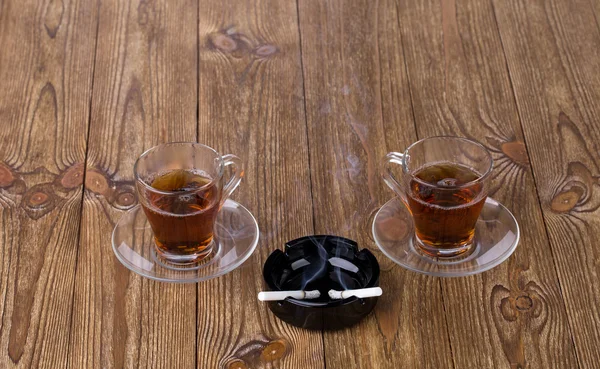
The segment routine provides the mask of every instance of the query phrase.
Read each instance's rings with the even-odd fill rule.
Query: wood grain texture
[[[600,31],[589,1],[538,1],[513,3],[511,7],[498,0],[494,4],[519,111],[530,154],[540,200],[560,279],[580,368],[597,368],[600,355],[600,288],[597,281],[600,270],[600,247],[597,241],[600,235],[600,155],[598,143],[600,139]]]
[[[507,206],[515,214],[521,230],[521,242],[514,255],[502,265],[481,275],[443,281],[443,291],[455,367],[533,368],[552,367],[575,368],[577,364],[561,293],[547,238],[525,147],[491,3],[484,1],[403,2],[400,7],[402,31],[416,123],[419,137],[443,134],[465,136],[481,141],[492,153],[495,161],[491,196]]]
[[[325,332],[326,368],[452,368],[452,361],[438,279],[411,273],[397,266],[378,251],[371,238],[370,228],[374,213],[383,202],[394,195],[380,181],[378,162],[388,151],[401,150],[416,139],[414,128],[395,3],[391,1],[372,2],[368,1],[300,1],[299,6],[306,99],[316,233],[336,234],[357,240],[360,247],[367,247],[376,253],[382,267],[380,282],[384,292],[373,314],[354,328],[337,332]]]
[[[137,203],[133,180],[133,166],[136,159],[143,151],[159,143],[170,141],[196,141],[197,81],[197,4],[193,1],[105,1],[100,4],[97,53],[94,82],[80,247],[74,298],[74,312],[69,360],[69,368],[120,368],[124,367],[167,368],[191,368],[195,366],[196,344],[196,285],[180,285],[155,282],[131,273],[117,261],[111,248],[111,233],[120,216]]]
[[[595,14],[596,23],[600,29],[600,0],[589,0],[592,8],[592,10]],[[585,10],[585,5],[582,4],[584,7]]]
[[[600,249],[596,241],[600,235],[600,0],[441,0],[406,1],[220,0],[0,0],[0,368],[111,368],[118,367],[230,369],[272,368],[595,368],[600,357]],[[496,164],[491,195],[513,211],[521,227],[521,243],[506,263],[481,275],[458,279],[438,279],[404,271],[382,255],[372,241],[370,227],[374,212],[393,195],[379,180],[378,161],[387,151],[400,151],[419,138],[443,133],[478,139],[492,151]],[[233,198],[249,208],[257,218],[262,233],[257,251],[241,268],[218,279],[189,286],[155,283],[129,272],[115,259],[110,244],[111,231],[123,212],[137,204],[133,181],[133,163],[142,151],[161,142],[196,140],[240,157],[246,162],[246,176]],[[384,292],[373,314],[353,329],[322,333],[297,329],[278,320],[255,296],[263,288],[262,265],[269,253],[291,239],[313,233],[331,233],[353,238],[376,254],[382,267],[380,282]]]
[[[72,299],[82,194],[81,183],[65,181],[66,175],[84,162],[89,112],[96,26],[95,8],[85,9],[83,1],[1,1],[0,6],[0,104],[0,368],[52,368],[65,367],[69,342],[69,329],[72,312]]]
[[[256,215],[262,235],[256,253],[238,270],[217,279],[198,285],[198,368],[289,368],[304,369],[324,367],[321,334],[292,327],[282,322],[269,311],[266,304],[257,300],[257,293],[263,289],[262,265],[273,249],[282,248],[286,241],[313,233],[313,227],[306,131],[303,102],[303,89],[296,7],[295,1],[212,0],[201,3],[199,11],[200,73],[199,98],[199,141],[210,145],[222,153],[233,153],[244,159],[246,176],[233,197]]]

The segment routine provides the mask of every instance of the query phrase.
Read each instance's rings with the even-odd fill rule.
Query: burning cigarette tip
[[[321,296],[319,290],[315,290],[309,291],[297,290],[299,291],[263,291],[258,294],[258,299],[261,301],[278,301],[283,300],[288,297],[299,299],[315,299]]]
[[[331,289],[328,294],[331,299],[343,299],[348,298],[352,296],[355,296],[359,298],[365,298],[381,296],[382,294],[382,289],[379,287],[374,287],[370,288],[359,289],[351,290],[339,291]]]

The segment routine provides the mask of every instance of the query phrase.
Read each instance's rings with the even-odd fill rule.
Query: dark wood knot
[[[110,191],[110,185],[108,180],[106,176],[101,172],[96,169],[89,169],[86,174],[85,184],[88,189],[93,192],[97,194],[108,195]]]
[[[137,202],[137,197],[134,185],[132,181],[115,181],[100,169],[94,168],[88,168],[85,177],[85,185],[86,189],[98,195],[103,196],[108,203],[117,209],[126,210],[134,206]]]
[[[248,367],[244,361],[240,359],[235,358],[227,362],[224,367],[226,368],[224,369],[248,369]]]
[[[492,291],[492,299],[500,302],[499,307],[499,311],[503,319],[508,322],[512,322],[517,321],[522,314],[526,314],[536,318],[544,311],[544,299],[542,295],[542,290],[535,282],[531,281],[524,286],[514,285],[512,291],[501,285],[496,285]]]
[[[59,182],[62,187],[66,189],[71,189],[79,187],[83,183],[84,171],[84,167],[83,163],[78,163],[70,167],[59,176]]]
[[[129,206],[135,203],[135,195],[131,193],[127,192],[126,192],[119,194],[117,198],[117,204],[121,206]]]
[[[209,41],[212,46],[217,49],[223,52],[230,53],[238,49],[238,44],[234,38],[224,33],[214,33],[209,36]]]
[[[254,50],[254,53],[257,57],[262,58],[270,57],[278,52],[278,48],[276,46],[267,44],[268,45],[262,45],[258,47]]]
[[[269,362],[277,360],[283,357],[287,352],[287,344],[282,340],[276,340],[268,343],[262,351],[260,356],[262,361]]]
[[[261,362],[266,363],[278,360],[286,356],[290,350],[289,344],[283,339],[266,339],[251,340],[234,351],[229,359],[227,359],[222,367],[226,369],[236,368],[259,367]]]
[[[527,295],[521,295],[516,298],[515,305],[516,309],[520,310],[521,311],[526,311],[532,308],[533,306],[533,300]]]
[[[528,166],[529,162],[526,148],[524,143],[520,141],[513,141],[509,142],[505,142],[501,144],[501,151],[510,159],[515,163],[522,166]]]
[[[550,203],[551,210],[556,213],[579,212],[594,212],[598,207],[598,203],[597,199],[594,195],[594,191],[600,181],[600,176],[594,175],[586,165],[577,161],[568,163],[566,175],[561,184],[558,186]]]
[[[9,167],[5,164],[0,162],[0,188],[4,188],[8,187],[12,185],[15,179],[13,172],[10,167]]]
[[[56,201],[56,197],[52,190],[52,183],[44,183],[42,184],[36,185],[27,190],[21,201],[21,205],[29,217],[35,220],[40,218],[54,209]]]
[[[518,313],[514,310],[514,300],[510,297],[506,297],[501,299],[500,304],[500,313],[503,319],[509,322],[517,321],[518,317]]]
[[[49,200],[50,196],[46,193],[39,191],[30,195],[28,199],[28,205],[32,207],[38,207],[42,205]]]
[[[269,58],[278,53],[280,49],[276,46],[271,44],[258,44],[257,40],[253,39],[242,33],[237,32],[233,26],[213,33],[208,36],[207,46],[209,49],[216,50],[229,55],[235,58],[242,58],[251,57],[261,59]]]
[[[135,205],[137,201],[137,197],[134,189],[132,185],[126,184],[119,184],[116,188],[112,200],[113,206],[123,210],[128,209]]]
[[[551,209],[556,213],[565,213],[570,211],[576,206],[580,199],[583,193],[575,188],[569,189],[571,190],[561,192],[554,197],[551,202]]]

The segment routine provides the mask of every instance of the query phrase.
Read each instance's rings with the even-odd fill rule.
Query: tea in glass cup
[[[463,254],[472,249],[475,226],[487,196],[489,175],[493,165],[491,154],[484,146],[474,141],[457,137],[431,137],[419,141],[411,145],[404,153],[389,152],[384,159],[382,175],[387,185],[399,195],[411,213],[415,226],[417,244],[422,252],[430,256],[439,257],[449,257]],[[390,163],[399,164],[401,173],[396,178],[391,171]]]
[[[213,227],[221,206],[241,181],[243,174],[240,159],[233,155],[222,156],[210,147],[196,143],[167,143],[150,149],[140,156],[135,165],[136,186],[142,207],[151,226],[158,255],[170,262],[178,264],[188,264],[197,262],[210,254],[214,245]],[[232,164],[236,168],[234,173],[227,183],[223,182],[224,168]]]

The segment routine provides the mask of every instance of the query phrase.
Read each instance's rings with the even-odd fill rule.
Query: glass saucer
[[[245,207],[234,201],[227,199],[217,217],[214,229],[214,239],[215,243],[211,254],[196,264],[186,265],[173,264],[163,259],[156,253],[152,230],[140,205],[136,206],[125,213],[114,228],[112,239],[113,250],[119,261],[130,270],[142,276],[159,281],[178,283],[193,283],[203,281],[223,275],[235,269],[250,257],[257,245],[259,236],[258,224],[253,216]]]
[[[426,255],[418,249],[416,245],[414,225],[410,212],[399,198],[394,198],[386,203],[377,213],[373,222],[372,230],[375,242],[386,256],[401,266],[409,270],[429,275],[444,277],[455,277],[466,276],[481,273],[498,265],[507,259],[516,249],[519,239],[519,227],[512,213],[504,206],[492,198],[487,198],[475,228],[474,247],[468,255],[448,258],[437,258]]]

